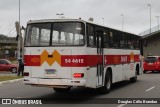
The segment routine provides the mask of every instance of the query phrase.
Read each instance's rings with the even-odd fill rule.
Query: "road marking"
[[[121,104],[116,107],[123,107],[128,104]]]
[[[15,97],[18,98],[23,98],[21,97]]]
[[[147,92],[155,88],[155,86],[151,87],[149,89],[145,90]]]

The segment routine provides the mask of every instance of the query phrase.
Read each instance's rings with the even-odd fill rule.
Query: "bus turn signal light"
[[[75,73],[73,74],[74,78],[80,78],[84,77],[84,73]]]

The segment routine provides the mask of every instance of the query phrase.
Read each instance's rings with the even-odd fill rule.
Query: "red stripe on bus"
[[[93,66],[97,66],[97,64],[102,64],[102,55],[61,55],[61,65],[59,66],[66,67],[78,67]],[[133,55],[135,56],[127,55],[104,55],[104,64],[107,65],[118,64],[122,64],[134,62],[138,62],[140,61],[139,56],[140,55]],[[25,55],[24,59],[25,61],[25,66],[41,66],[41,62],[40,55]]]
[[[40,66],[40,61],[41,63],[40,59],[40,55],[25,55],[24,58],[24,65],[27,66]]]
[[[135,63],[136,62],[140,62],[140,55],[135,55],[134,58]]]
[[[118,64],[122,64],[134,62],[139,62],[140,61],[139,56],[141,55],[134,55],[132,60],[131,55],[105,55],[105,64],[107,65]]]

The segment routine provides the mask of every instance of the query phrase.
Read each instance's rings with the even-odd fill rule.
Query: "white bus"
[[[24,65],[25,63],[24,72],[24,83],[28,85],[36,86],[49,87],[53,88],[56,92],[69,91],[73,87],[77,86],[84,87],[88,87],[98,89],[102,93],[109,93],[112,84],[121,81],[125,80],[129,80],[132,82],[136,82],[137,78],[137,75],[141,74],[140,51],[140,37],[134,34],[129,33],[100,25],[89,22],[79,19],[49,19],[45,20],[37,20],[28,22],[25,36],[24,49]]]

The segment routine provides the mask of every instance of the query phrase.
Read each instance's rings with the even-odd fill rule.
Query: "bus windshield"
[[[56,22],[52,23],[41,23],[29,24],[27,28],[26,36],[25,41],[25,46],[83,46],[85,44],[84,35],[84,24],[79,22]]]

